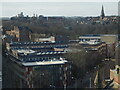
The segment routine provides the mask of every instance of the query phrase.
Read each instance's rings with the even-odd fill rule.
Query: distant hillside
[[[118,32],[118,26],[117,22],[113,22],[109,21],[111,22],[104,24],[96,23],[91,22],[93,21],[88,21],[92,23],[83,23],[81,24],[80,22],[84,21],[88,22],[86,18],[83,19],[85,20],[82,20],[78,18],[70,17],[72,18],[65,18],[61,20],[60,18],[60,20],[56,19],[52,19],[54,18],[48,20],[40,19],[34,19],[36,18],[28,19],[21,19],[21,18],[17,20],[3,20],[2,25],[3,23],[4,30],[9,30],[15,26],[26,26],[31,29],[33,33],[39,33],[49,35],[57,35],[70,36],[71,39],[76,39],[80,36],[78,35],[91,34],[117,34]]]
[[[8,17],[4,17],[0,18],[0,20],[10,20],[10,18]]]

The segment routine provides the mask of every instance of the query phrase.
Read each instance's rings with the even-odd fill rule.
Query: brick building
[[[62,48],[67,48],[68,46],[64,44],[48,42],[14,42],[10,43],[7,43],[7,52],[9,60],[8,59],[9,65],[9,70],[10,76],[8,77],[14,81],[11,83],[10,83],[12,88],[54,88],[64,88],[70,85],[71,75],[71,66],[69,63],[62,55],[65,53],[64,50],[61,51]],[[59,49],[56,51],[55,49],[54,51],[54,48]],[[53,49],[51,49],[52,47]]]
[[[7,31],[6,32],[7,36],[11,36],[12,37],[7,39],[11,39],[9,40],[14,42],[15,41],[25,42],[23,41],[30,41],[31,37],[31,35],[32,31],[27,27],[21,26],[22,27],[16,26],[14,26],[13,30]]]

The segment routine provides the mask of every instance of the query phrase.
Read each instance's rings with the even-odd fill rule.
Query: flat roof
[[[96,38],[102,38],[99,36],[80,36],[79,39],[80,39],[89,38],[87,39]]]
[[[40,62],[42,61],[38,62],[22,62],[22,65],[25,66],[36,66],[49,65],[53,65],[64,64],[69,61],[65,60],[60,60],[62,61],[58,60],[56,61],[46,61]]]
[[[29,49],[20,49],[16,50],[12,50],[14,51],[18,51],[16,52],[22,55],[26,55],[24,56],[29,55],[48,55],[49,54],[51,55],[54,54],[52,55],[57,54],[62,54],[66,52],[64,51],[47,51],[37,52],[33,50]]]
[[[35,53],[35,51],[30,49],[22,49],[20,50],[15,50],[19,53],[25,53],[30,54],[31,53]]]
[[[55,42],[12,42],[9,44],[52,44],[50,43],[54,44],[53,43],[55,44]]]

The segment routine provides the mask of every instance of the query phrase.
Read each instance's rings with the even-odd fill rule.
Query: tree
[[[104,58],[98,51],[92,52],[87,51],[79,45],[74,45],[76,46],[71,46],[69,49],[73,50],[72,51],[67,53],[63,56],[65,56],[65,58],[69,59],[67,60],[72,62],[73,70],[72,70],[74,77],[79,78],[83,77],[84,76],[86,72],[91,71],[96,66],[100,63],[101,63],[101,62],[103,59]]]

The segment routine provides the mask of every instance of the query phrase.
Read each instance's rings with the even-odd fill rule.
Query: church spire
[[[102,20],[105,16],[104,11],[104,8],[102,4],[101,16]]]

